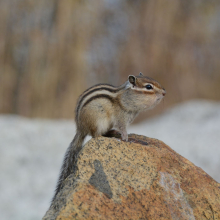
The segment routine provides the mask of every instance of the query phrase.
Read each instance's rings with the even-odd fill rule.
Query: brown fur
[[[140,112],[153,107],[158,104],[165,94],[165,91],[157,81],[149,77],[141,75],[137,76],[129,76],[131,84],[128,81],[119,87],[115,87],[107,84],[99,84],[90,88],[83,93],[79,98],[76,110],[76,120],[77,132],[66,153],[62,167],[54,198],[62,187],[63,182],[72,171],[73,166],[75,166],[79,152],[80,152],[85,137],[88,135],[95,137],[102,135],[106,133],[113,128],[119,131],[123,140],[127,141],[128,137],[126,128]],[[152,90],[144,90],[147,82],[155,86]]]
[[[140,94],[153,95],[155,94],[155,92],[150,90],[151,91],[144,91],[138,90],[134,90],[135,93]]]
[[[149,83],[160,89],[162,89],[161,85],[155,80],[152,79],[148,77],[143,78],[145,77],[142,77],[137,79],[137,83],[138,87],[142,88],[146,86],[143,84]]]

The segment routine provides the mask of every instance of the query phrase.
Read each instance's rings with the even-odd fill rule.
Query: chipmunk
[[[166,94],[166,92],[157,81],[151,78],[145,76],[141,73],[137,76],[129,75],[128,80],[121,86],[117,87],[107,84],[98,84],[88,89],[79,97],[75,113],[76,114],[75,118],[77,129],[76,135],[67,150],[65,155],[54,198],[60,190],[63,182],[71,173],[76,162],[79,153],[82,148],[83,141],[88,134],[93,137],[97,137],[105,134],[113,128],[118,131],[121,135],[122,140],[128,141],[127,127],[139,113],[148,109],[152,108],[158,104]]]

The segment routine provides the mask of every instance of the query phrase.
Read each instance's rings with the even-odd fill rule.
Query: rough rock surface
[[[43,219],[139,219],[184,219],[191,220],[196,219],[200,220],[215,219],[220,219],[220,185],[201,169],[183,157],[178,154],[168,146],[158,140],[136,135],[129,135],[129,142],[124,142],[114,138],[108,138],[102,137],[90,140],[82,150],[78,160],[76,168],[70,176],[65,181],[64,186],[57,196],[49,209]]]

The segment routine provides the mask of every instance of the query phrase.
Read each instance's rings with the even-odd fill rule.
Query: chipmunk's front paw
[[[121,134],[121,138],[122,140],[127,142],[128,141],[128,137],[127,132],[122,132]]]

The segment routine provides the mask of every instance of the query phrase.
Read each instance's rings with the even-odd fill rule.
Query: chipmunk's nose
[[[162,94],[164,97],[166,94],[166,90],[164,88]]]

